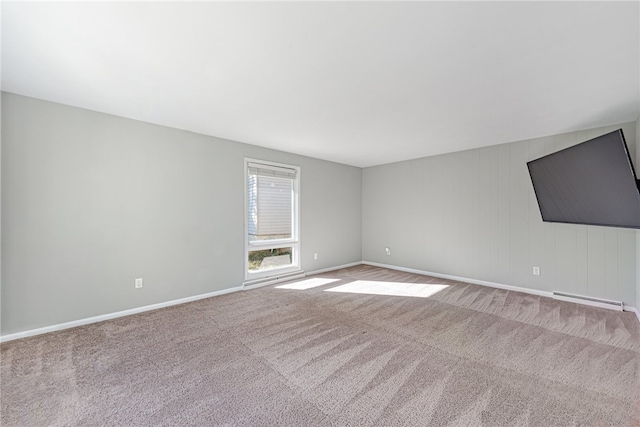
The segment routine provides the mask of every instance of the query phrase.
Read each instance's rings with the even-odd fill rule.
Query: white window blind
[[[294,188],[296,176],[296,170],[287,168],[256,163],[249,163],[247,168],[248,174],[247,187],[248,195],[248,233],[250,242],[289,239],[293,239],[294,227],[293,221],[294,215]]]

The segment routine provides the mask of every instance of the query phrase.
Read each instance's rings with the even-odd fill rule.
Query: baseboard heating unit
[[[623,311],[624,306],[622,302],[583,296],[570,294],[561,292],[553,292],[553,298],[559,300],[582,304],[615,310],[619,311]]]

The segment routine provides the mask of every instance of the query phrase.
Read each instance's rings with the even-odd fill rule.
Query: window
[[[250,159],[245,159],[246,180],[245,259],[245,280],[249,281],[299,270],[298,202],[300,167]]]

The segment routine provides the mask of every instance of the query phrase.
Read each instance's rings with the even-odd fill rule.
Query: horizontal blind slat
[[[276,166],[266,165],[255,163],[250,162],[248,165],[248,174],[250,175],[263,176],[276,177],[288,179],[296,179],[296,170],[294,169],[280,167]]]

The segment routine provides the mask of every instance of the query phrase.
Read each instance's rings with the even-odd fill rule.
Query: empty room
[[[2,1],[1,8],[0,426],[640,426],[640,33],[640,2],[58,2]]]

